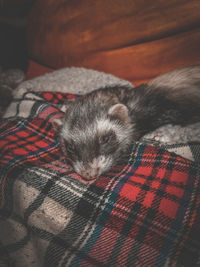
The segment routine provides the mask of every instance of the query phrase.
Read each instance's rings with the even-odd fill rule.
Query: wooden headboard
[[[131,81],[137,84],[150,79],[162,73],[181,66],[200,63],[200,0],[147,0],[103,0],[99,1],[89,0],[75,0],[71,1],[65,0],[37,0],[34,5],[31,12],[28,23],[28,37],[27,41],[29,54],[32,59],[42,65],[48,66],[54,69],[75,66],[90,68],[110,73]]]

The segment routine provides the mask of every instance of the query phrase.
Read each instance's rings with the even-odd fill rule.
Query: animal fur
[[[127,86],[120,86],[108,87],[99,89],[79,98],[74,102],[66,104],[66,108],[65,115],[62,121],[56,121],[60,128],[59,133],[61,147],[65,156],[71,161],[75,171],[86,179],[90,180],[96,178],[111,167],[119,158],[122,152],[126,151],[130,144],[135,141],[138,141],[141,137],[163,125],[168,124],[185,125],[200,121],[200,65],[195,65],[172,71],[156,78],[147,84],[143,84],[135,88]]]

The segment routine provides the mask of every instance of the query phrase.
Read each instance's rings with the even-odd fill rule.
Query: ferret
[[[64,106],[66,107],[64,118],[55,122],[59,129],[58,134],[61,148],[65,157],[71,162],[75,171],[86,180],[92,180],[97,178],[103,173],[109,170],[115,164],[116,164],[122,153],[126,152],[131,143],[137,141],[146,134],[165,124],[176,124],[182,126],[200,121],[200,65],[194,65],[172,71],[159,76],[148,83],[140,85],[134,88],[130,86],[117,86],[102,88],[91,92],[78,98],[73,102],[69,102]]]

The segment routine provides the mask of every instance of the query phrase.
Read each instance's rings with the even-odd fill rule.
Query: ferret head
[[[57,121],[60,125],[59,135],[61,147],[66,159],[70,160],[73,166],[74,170],[86,180],[91,180],[96,178],[106,171],[110,169],[112,165],[114,165],[119,157],[121,152],[125,150],[131,141],[131,125],[127,107],[125,105],[117,103],[108,105],[103,103],[95,103],[95,102],[82,99],[78,99],[78,100],[67,105],[65,115],[62,121]]]

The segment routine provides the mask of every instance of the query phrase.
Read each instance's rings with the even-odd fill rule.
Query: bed
[[[62,107],[66,101],[75,101],[78,96],[103,86],[118,84],[134,86],[150,79],[161,73],[180,66],[200,63],[199,40],[199,9],[200,5],[198,1],[150,1],[147,7],[144,1],[67,1],[37,0],[34,5],[28,21],[28,47],[30,58],[30,63],[25,81],[16,88],[13,100],[2,117],[0,125],[0,147],[1,151],[0,164],[0,248],[0,266],[77,266],[187,266],[200,266],[200,147],[199,124],[186,129],[167,126],[148,135],[138,142],[132,144],[128,153],[123,154],[119,163],[97,179],[89,182],[82,179],[64,159],[52,121],[63,116]],[[167,130],[168,134],[179,133],[180,138],[173,142],[165,138]]]

